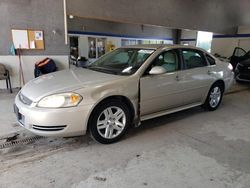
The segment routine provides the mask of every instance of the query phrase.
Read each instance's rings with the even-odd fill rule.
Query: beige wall
[[[212,49],[211,53],[213,54],[217,53],[221,55],[226,57],[230,57],[232,54],[235,47],[240,47],[247,51],[249,51],[250,49],[250,37],[244,37],[246,38],[241,37],[235,38],[237,37],[232,37],[228,38],[213,38],[212,45]],[[238,34],[250,34],[250,26],[240,26],[238,29]]]
[[[232,55],[233,51],[236,46],[240,46],[238,45],[239,43],[239,39],[237,38],[214,38],[212,42],[211,51],[212,54],[214,54],[216,53],[222,56],[229,57]]]
[[[212,42],[212,49],[211,53],[213,54],[217,53],[221,55],[226,57],[230,57],[231,56],[233,52],[235,47],[240,47],[247,51],[249,51],[250,49],[250,38],[214,38]]]

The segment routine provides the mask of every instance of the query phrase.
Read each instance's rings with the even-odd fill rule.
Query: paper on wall
[[[43,40],[43,32],[41,31],[35,31],[35,40]]]
[[[36,48],[35,43],[35,41],[30,41],[30,49],[35,49]]]
[[[12,30],[13,44],[14,42],[15,49],[29,49],[28,34],[27,30]]]

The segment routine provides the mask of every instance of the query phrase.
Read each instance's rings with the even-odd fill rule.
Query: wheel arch
[[[136,114],[135,113],[135,108],[133,104],[129,98],[125,96],[121,95],[111,95],[113,96],[109,96],[102,99],[95,104],[92,109],[90,113],[89,114],[89,115],[87,123],[87,131],[89,131],[89,123],[94,111],[99,107],[97,106],[99,106],[105,102],[109,100],[118,100],[122,102],[128,106],[131,117],[131,121],[135,120],[134,119]]]
[[[223,92],[224,94],[225,88],[225,82],[221,79],[217,79],[219,80],[215,80],[208,89],[204,96],[202,100],[202,104],[205,103],[206,100],[208,96],[209,92],[213,85],[214,86],[216,84],[220,84],[222,86]]]
[[[214,85],[217,84],[221,85],[223,90],[223,94],[225,90],[225,83],[222,79],[218,79],[220,80],[217,80],[212,84],[210,88]]]

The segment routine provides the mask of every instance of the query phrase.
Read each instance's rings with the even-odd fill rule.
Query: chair
[[[9,72],[3,64],[0,64],[0,80],[6,80],[6,86],[8,90],[9,88],[10,92],[11,93],[12,93],[12,89],[11,85],[10,76]]]

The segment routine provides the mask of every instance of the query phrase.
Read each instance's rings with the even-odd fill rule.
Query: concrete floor
[[[185,187],[200,188],[222,187],[231,188],[250,188],[250,90],[249,86],[235,86],[233,91],[225,96],[221,106],[216,112],[206,112],[199,107],[143,122],[141,127],[131,129],[121,142],[110,145],[102,145],[94,142],[86,136],[74,138],[46,138],[26,145],[0,150],[0,188],[11,187],[85,187],[105,187],[109,188],[116,187],[122,188],[127,187],[172,187],[181,188]],[[12,106],[14,95],[10,95],[4,91],[0,91],[0,139],[17,132],[23,137],[31,134],[15,124],[15,116],[12,112]]]

